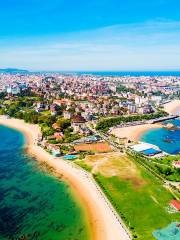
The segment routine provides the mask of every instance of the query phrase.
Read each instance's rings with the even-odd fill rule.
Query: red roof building
[[[56,131],[60,131],[61,129],[57,123],[54,123],[52,126],[52,128],[56,130]]]
[[[54,99],[53,104],[55,104],[59,106],[66,105],[71,105],[72,104],[72,100],[66,99],[61,99],[59,100],[55,100]]]
[[[173,166],[176,168],[180,168],[180,161],[173,161]]]
[[[54,133],[54,138],[55,136],[56,140],[61,140],[63,137],[63,133],[59,132],[55,132],[57,133]]]
[[[80,115],[76,115],[72,117],[72,122],[75,123],[81,124],[79,123],[84,123],[87,121]]]
[[[170,204],[175,210],[180,211],[180,201],[176,200],[172,200],[170,203]]]

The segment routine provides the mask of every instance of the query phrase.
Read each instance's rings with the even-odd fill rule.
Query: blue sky
[[[0,68],[7,67],[13,67],[24,68],[32,70],[64,70],[71,71],[84,70],[91,71],[95,70],[110,71],[133,70],[180,70],[180,0],[153,0],[149,1],[141,0],[69,0],[0,0]]]

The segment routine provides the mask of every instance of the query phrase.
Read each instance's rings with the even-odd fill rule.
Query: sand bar
[[[113,133],[116,137],[121,138],[127,138],[129,140],[134,141],[138,141],[143,134],[147,131],[153,129],[161,128],[163,126],[160,124],[143,124],[141,125],[131,126],[119,128],[114,128],[111,132],[112,135]]]
[[[24,123],[24,121],[16,119],[5,119],[4,117],[0,117],[0,124],[16,129],[22,132],[26,135],[28,141],[27,145],[28,151],[31,155],[36,157],[37,160],[45,162],[49,165],[55,168],[56,171],[63,175],[63,176],[67,181],[79,197],[83,203],[88,215],[88,220],[91,226],[92,240],[128,240],[132,238],[128,235],[129,233],[119,217],[114,210],[111,205],[90,175],[90,174],[71,163],[63,160],[63,159],[54,157],[48,153],[36,144],[37,142],[38,135],[40,131],[38,126]]]

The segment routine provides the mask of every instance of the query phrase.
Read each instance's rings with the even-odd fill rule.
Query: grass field
[[[131,230],[136,239],[143,240],[153,240],[152,232],[158,228],[166,227],[172,221],[180,221],[180,217],[178,213],[172,214],[168,213],[167,209],[169,206],[169,201],[174,198],[169,191],[165,189],[159,181],[140,166],[126,156],[119,153],[110,153],[106,154],[99,154],[92,156],[88,156],[83,163],[90,167],[91,171],[95,174],[95,178],[119,213]]]
[[[74,146],[75,150],[78,151],[89,151],[97,153],[103,153],[112,151],[112,150],[108,143],[104,142],[100,143],[96,143],[88,144],[79,144]]]

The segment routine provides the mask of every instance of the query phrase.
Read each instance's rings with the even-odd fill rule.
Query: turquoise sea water
[[[162,150],[170,154],[176,154],[180,153],[180,130],[168,130],[164,128],[160,128],[162,129],[156,129],[150,130],[146,132],[142,135],[140,140],[144,142],[147,142],[153,144],[157,146]],[[176,126],[179,126],[180,128],[180,119],[176,119],[176,120],[167,121],[164,123],[172,123]],[[166,139],[171,139],[171,142],[167,142],[163,141]]]
[[[10,240],[21,239],[22,235],[27,237],[22,239],[35,240],[89,240],[89,232],[85,215],[83,210],[80,206],[80,204],[75,198],[69,186],[63,181],[51,175],[29,156],[24,153],[23,145],[25,140],[22,134],[15,130],[0,126],[0,240]]]

